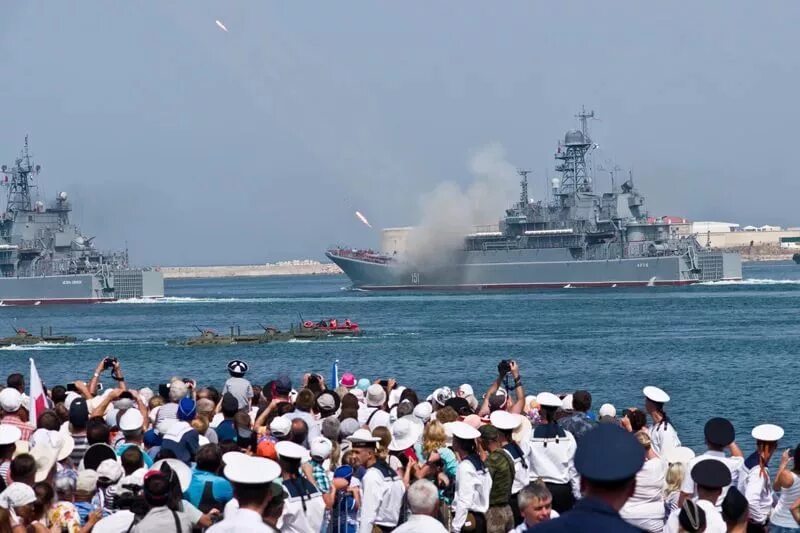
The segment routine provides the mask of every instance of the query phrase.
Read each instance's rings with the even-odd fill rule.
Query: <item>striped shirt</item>
[[[69,457],[72,464],[76,467],[79,465],[84,456],[86,451],[89,447],[87,437],[85,432],[80,434],[72,434],[74,442],[74,447],[72,452]]]
[[[5,415],[0,422],[1,423],[15,426],[19,428],[21,432],[21,436],[20,440],[24,441],[28,441],[35,428],[28,423],[23,421],[16,415]]]

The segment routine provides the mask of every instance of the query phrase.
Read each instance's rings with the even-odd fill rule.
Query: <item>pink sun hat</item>
[[[356,380],[354,375],[350,372],[345,372],[342,376],[339,383],[342,386],[346,388],[352,388],[356,386]]]

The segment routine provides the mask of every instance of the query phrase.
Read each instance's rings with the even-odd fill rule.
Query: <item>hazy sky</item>
[[[92,2],[3,2],[0,6],[0,161],[12,163],[27,132],[42,173],[42,189],[48,200],[63,188],[75,202],[75,219],[100,247],[129,246],[135,262],[158,264],[234,264],[306,257],[319,259],[330,244],[378,245],[378,232],[361,224],[352,213],[359,208],[377,228],[416,223],[423,195],[445,180],[470,184],[469,160],[482,147],[499,142],[511,164],[532,169],[533,194],[541,198],[557,139],[576,124],[573,116],[582,104],[599,115],[590,128],[600,150],[596,158],[630,168],[652,214],[682,215],[697,220],[727,220],[747,224],[800,225],[795,149],[800,77],[800,2],[711,1],[656,4],[649,2],[494,2],[455,0],[432,2]],[[218,29],[214,19],[223,21],[230,33]]]

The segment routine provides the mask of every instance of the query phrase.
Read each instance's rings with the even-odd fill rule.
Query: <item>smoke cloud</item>
[[[506,160],[506,152],[502,145],[496,142],[487,145],[476,151],[469,159],[468,167],[475,180],[465,187],[453,181],[443,182],[420,199],[421,220],[408,236],[407,250],[408,260],[413,264],[434,264],[445,261],[448,257],[462,248],[465,235],[474,231],[496,231],[499,218],[513,200],[516,191],[517,179],[516,168]]]

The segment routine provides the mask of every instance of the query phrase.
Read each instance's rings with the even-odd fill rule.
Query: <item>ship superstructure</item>
[[[568,131],[558,145],[555,153],[557,177],[551,180],[552,192],[550,201],[531,201],[528,191],[528,171],[520,170],[520,201],[507,210],[496,229],[476,231],[465,236],[462,247],[455,253],[443,254],[445,261],[413,262],[410,254],[389,256],[367,251],[339,248],[328,250],[327,257],[340,266],[357,287],[367,289],[463,289],[569,287],[603,287],[649,285],[684,285],[705,281],[741,279],[741,261],[738,254],[714,251],[702,247],[693,235],[682,233],[670,222],[649,218],[644,207],[645,200],[635,187],[632,175],[618,185],[612,177],[612,191],[603,193],[595,191],[588,158],[595,146],[589,134],[587,123],[595,114],[582,111],[578,115],[581,128]]]
[[[47,204],[37,199],[37,179],[42,167],[34,164],[30,155],[26,136],[24,150],[12,166],[0,165],[0,178],[7,189],[6,210],[0,214],[0,302],[5,305],[15,305],[49,303],[87,303],[137,297],[163,296],[163,277],[160,272],[150,269],[136,269],[129,266],[127,250],[107,252],[95,249],[94,237],[86,237],[70,220],[71,205],[66,192],[59,192],[53,201]]]

